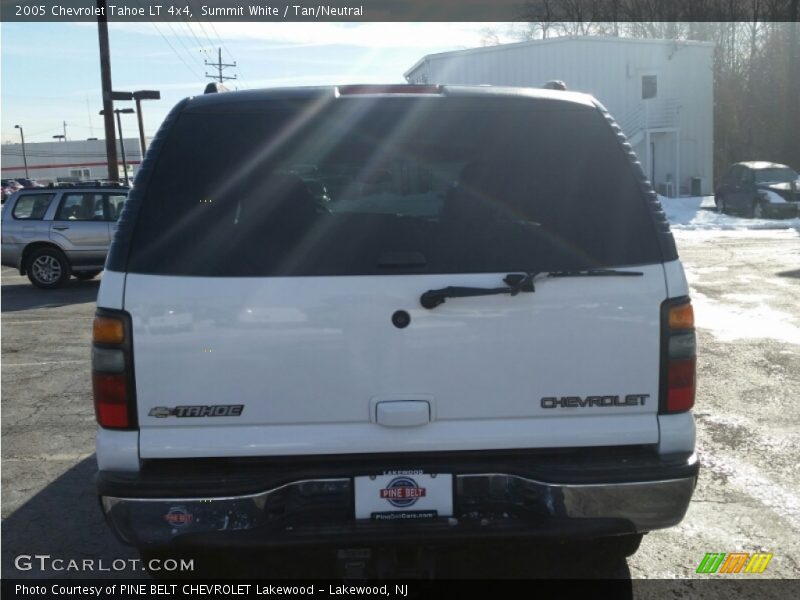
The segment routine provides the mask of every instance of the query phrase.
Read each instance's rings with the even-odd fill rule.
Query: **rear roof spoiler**
[[[230,91],[221,83],[215,82],[211,82],[207,84],[204,90],[204,94],[218,93]]]
[[[567,91],[567,87],[565,83],[561,80],[550,80],[543,85],[542,88],[545,89],[564,91]]]

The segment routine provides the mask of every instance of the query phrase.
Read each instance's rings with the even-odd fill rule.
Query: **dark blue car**
[[[715,192],[715,202],[719,212],[757,218],[781,217],[788,218],[799,216],[798,209],[800,205],[799,174],[788,166],[769,162],[754,161],[737,163],[728,168]]]

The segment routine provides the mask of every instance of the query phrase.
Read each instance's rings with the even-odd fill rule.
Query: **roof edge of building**
[[[605,43],[618,43],[658,45],[675,44],[682,46],[707,47],[712,48],[715,43],[691,40],[654,39],[615,37],[611,36],[563,36],[553,38],[532,40],[449,51],[425,55],[403,74],[406,78],[426,62],[430,60],[454,56],[475,54],[487,52],[504,51],[522,47],[537,46],[541,45],[582,41]]]

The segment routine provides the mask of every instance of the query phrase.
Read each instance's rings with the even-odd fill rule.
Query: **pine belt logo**
[[[763,573],[774,555],[771,553],[755,553],[737,552],[735,553],[706,553],[703,559],[697,568],[696,573],[713,574]]]
[[[176,506],[171,508],[164,517],[165,521],[174,527],[184,527],[192,523],[193,519],[193,515],[186,510],[183,506]]]
[[[380,490],[380,497],[387,500],[393,506],[399,508],[406,508],[413,505],[421,498],[426,496],[426,488],[419,487],[417,483],[413,478],[406,476],[401,476],[395,478],[390,481],[386,488]]]

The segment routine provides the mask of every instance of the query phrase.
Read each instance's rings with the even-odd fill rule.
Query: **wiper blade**
[[[585,276],[589,277],[594,276],[643,276],[643,272],[635,271],[624,271],[612,269],[586,269],[584,270],[566,270],[549,272],[547,276],[551,278],[568,277],[581,277]]]
[[[432,309],[444,303],[447,298],[468,297],[507,294],[514,296],[521,292],[535,292],[533,280],[539,273],[527,273],[525,274],[509,274],[503,279],[507,286],[494,288],[466,287],[448,287],[435,290],[429,290],[421,295],[420,300],[421,305],[427,309]],[[572,270],[552,271],[547,274],[549,278],[620,276],[624,277],[643,276],[643,272],[635,271],[625,271],[613,269],[586,269],[582,270]]]
[[[446,298],[467,297],[507,294],[515,296],[521,292],[535,292],[533,280],[538,273],[528,273],[524,274],[509,274],[503,279],[507,285],[503,287],[491,288],[467,287],[448,287],[435,290],[428,290],[420,296],[420,304],[427,309],[433,309],[445,302]]]

